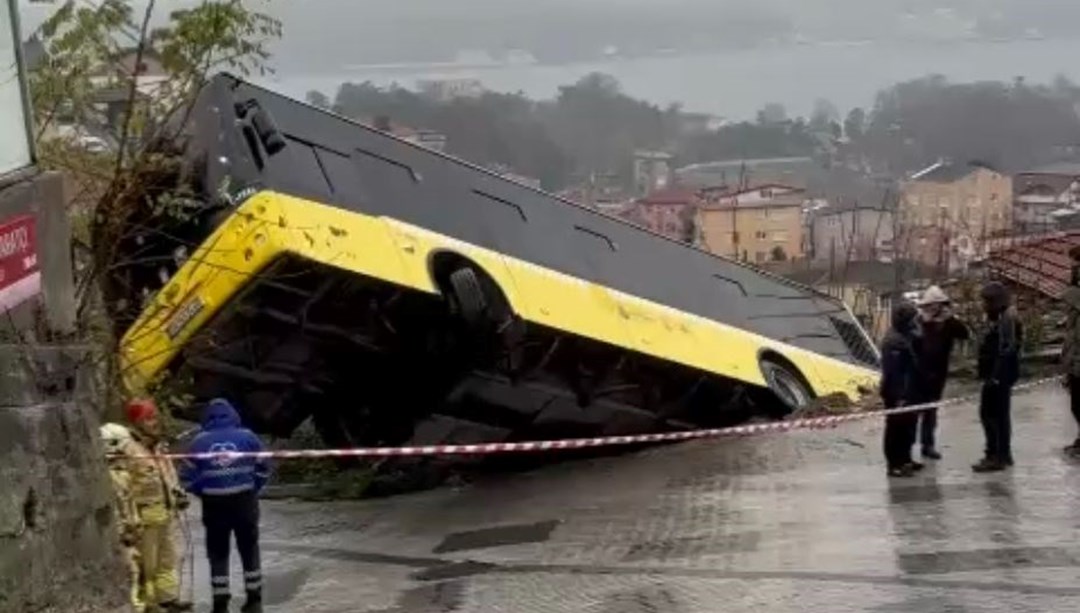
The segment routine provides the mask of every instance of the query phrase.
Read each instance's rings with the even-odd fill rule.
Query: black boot
[[[212,613],[229,613],[229,604],[231,599],[230,596],[213,596],[213,604]]]
[[[905,465],[901,466],[888,468],[887,473],[888,477],[901,478],[905,478],[914,476],[915,472],[913,468],[909,465]]]
[[[244,604],[241,608],[241,613],[263,613],[262,600],[262,596],[261,591],[248,591],[246,600]]]
[[[1004,470],[1009,466],[1006,462],[996,458],[986,457],[978,463],[972,466],[973,471],[978,473],[999,472]]]

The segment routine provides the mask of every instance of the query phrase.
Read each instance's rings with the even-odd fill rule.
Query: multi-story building
[[[655,191],[668,189],[672,184],[673,174],[671,164],[673,157],[670,153],[655,151],[635,151],[633,160],[634,168],[634,185],[638,195],[646,195]]]
[[[1062,217],[1070,217],[1072,212],[1080,207],[1080,163],[1066,163],[1053,164],[1020,173],[1015,176],[1013,182],[1014,191],[1013,212],[1015,231],[1023,233],[1034,233],[1057,230],[1062,226]]]
[[[694,228],[699,243],[711,252],[755,263],[795,259],[803,257],[803,208],[807,200],[803,190],[779,185],[772,185],[721,195],[712,195],[707,204],[698,208]]]
[[[420,92],[439,101],[448,101],[460,98],[478,98],[486,92],[481,80],[469,78],[462,79],[443,79],[421,80],[416,84]]]
[[[776,183],[807,188],[810,179],[818,170],[820,166],[810,157],[788,157],[784,158],[743,159],[706,162],[693,164],[679,168],[674,171],[675,180],[681,185],[699,187],[729,186],[732,190],[747,186]]]
[[[915,174],[902,184],[898,213],[897,257],[934,265],[947,266],[951,270],[964,267],[981,253],[986,240],[1009,233],[1012,228],[1012,178],[980,163],[958,164],[942,160]]]
[[[623,187],[618,184],[614,176],[598,175],[592,175],[585,181],[577,185],[558,192],[559,196],[586,207],[595,209],[610,215],[632,217],[634,200]]]
[[[415,128],[393,121],[389,116],[377,116],[369,121],[361,121],[376,129],[391,134],[396,137],[436,151],[445,151],[447,144],[447,138],[445,134],[434,130],[419,128]]]

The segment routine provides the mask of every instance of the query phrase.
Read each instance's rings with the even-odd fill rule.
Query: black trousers
[[[1071,411],[1077,424],[1080,428],[1080,376],[1070,375],[1068,378],[1068,387],[1070,398]],[[1077,441],[1080,442],[1080,434],[1078,434]]]
[[[911,450],[915,441],[919,415],[911,413],[886,416],[884,435],[884,454],[889,469],[899,468],[912,462]]]
[[[936,448],[936,430],[938,422],[938,409],[934,407],[921,412],[918,415],[919,420],[918,437],[918,441],[923,450]],[[943,395],[943,389],[938,389],[938,386],[933,386],[925,395],[924,397],[919,399],[919,404],[940,401]]]
[[[1011,400],[1012,386],[984,382],[981,390],[980,405],[980,418],[984,431],[986,441],[985,454],[988,459],[1003,461],[1012,461],[1011,442]]]
[[[261,560],[259,545],[259,502],[256,492],[245,492],[239,494],[220,496],[203,496],[202,501],[202,517],[206,535],[206,548],[209,560],[213,597],[226,597],[230,595],[229,576],[229,561],[233,536],[243,565],[245,590],[249,593],[261,594],[262,583]]]

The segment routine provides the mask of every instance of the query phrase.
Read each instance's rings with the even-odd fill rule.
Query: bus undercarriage
[[[444,296],[433,296],[295,258],[284,259],[262,274],[184,348],[178,379],[189,383],[196,398],[227,395],[244,408],[246,420],[259,431],[285,437],[310,416],[327,445],[358,446],[520,440],[666,431],[737,424],[756,414],[778,417],[791,409],[772,392],[534,324],[515,318],[482,272],[448,256],[439,274]]]

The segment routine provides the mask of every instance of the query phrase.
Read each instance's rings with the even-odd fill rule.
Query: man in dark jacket
[[[882,359],[882,374],[880,392],[885,408],[895,408],[912,404],[917,397],[917,390],[919,383],[919,368],[914,345],[915,341],[917,310],[910,302],[902,302],[895,307],[892,314],[892,326],[883,341],[881,349]],[[913,412],[886,416],[884,439],[884,451],[889,477],[910,477],[923,466],[912,461],[911,448],[914,443],[918,417]]]
[[[186,489],[202,499],[202,516],[206,534],[206,547],[210,565],[214,613],[227,613],[231,597],[229,583],[229,560],[232,536],[235,536],[242,563],[247,600],[241,610],[245,613],[262,613],[262,582],[259,543],[259,511],[258,494],[268,479],[268,463],[258,458],[229,456],[228,453],[262,452],[262,442],[252,431],[242,426],[238,413],[226,399],[216,399],[210,402],[205,412],[201,430],[193,440],[189,450],[190,454],[219,453],[223,455],[210,458],[185,460],[181,468],[181,479]]]
[[[920,315],[920,329],[917,353],[923,379],[920,384],[919,404],[938,401],[942,398],[948,374],[951,354],[955,343],[967,341],[970,335],[966,326],[952,314],[950,297],[937,286],[931,286],[921,296],[918,304]],[[937,407],[920,412],[919,440],[923,458],[934,460],[942,459],[936,445]]]
[[[1013,386],[1019,378],[1019,355],[1022,338],[1022,329],[1014,309],[1010,307],[1010,296],[1005,286],[997,282],[990,282],[985,285],[981,293],[988,321],[988,325],[980,343],[978,355],[978,373],[982,383],[980,406],[980,416],[986,439],[985,457],[972,468],[977,472],[992,472],[1004,470],[1013,464],[1011,449],[1011,395]]]
[[[1071,411],[1079,427],[1080,425],[1080,247],[1074,247],[1069,254],[1072,259],[1072,268],[1070,284],[1061,296],[1067,312],[1065,336],[1061,356],[1061,361],[1064,377],[1064,383],[1069,392]],[[1080,434],[1075,441],[1064,450],[1066,454],[1075,458],[1080,458]]]

